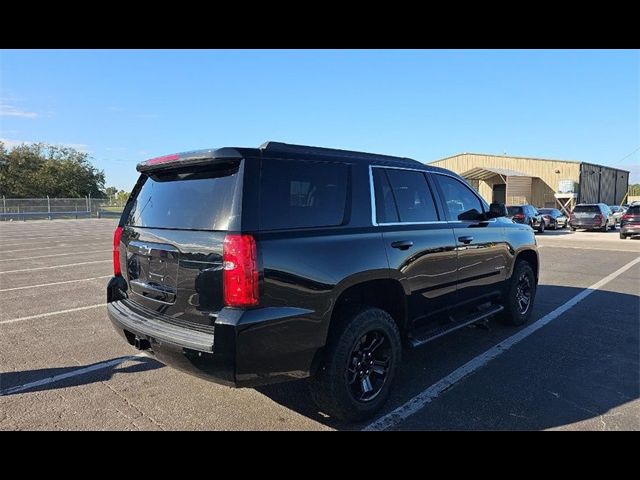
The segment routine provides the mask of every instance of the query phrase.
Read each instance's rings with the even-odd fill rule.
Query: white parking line
[[[86,310],[97,308],[101,307],[106,308],[106,302],[104,303],[96,304],[92,305],[57,311],[28,316],[5,320],[0,321],[0,325],[5,324],[14,323],[33,319],[42,318],[69,313]]]
[[[57,249],[64,248],[62,247],[69,245],[65,243],[61,243],[60,245],[51,246],[47,247],[41,247],[31,248],[12,250],[1,250],[0,248],[0,253],[12,253],[30,251],[40,250],[53,249]],[[92,242],[92,244],[97,244],[101,242],[99,242]],[[108,242],[111,243],[111,241]]]
[[[31,245],[35,247],[44,243],[60,243],[62,244],[81,243],[85,242],[94,244],[99,242],[101,240],[108,241],[112,241],[112,236],[100,235],[93,235],[89,236],[79,236],[80,240],[70,240],[66,238],[54,237],[50,240],[45,242],[38,240],[36,241],[32,240],[28,240],[24,242],[7,244],[0,244],[0,249],[7,247],[11,247],[22,246],[22,247]],[[62,238],[59,240],[53,240],[57,238]]]
[[[47,378],[21,385],[8,388],[4,390],[0,390],[0,396],[13,394],[34,388],[61,381],[73,377],[89,373],[95,371],[116,366],[127,361],[146,356],[143,352],[138,354],[130,356],[123,357],[95,364],[90,366],[67,372]]]
[[[625,249],[617,248],[614,250],[610,249],[612,248],[592,247],[568,246],[569,245],[556,245],[547,244],[543,245],[539,245],[538,248],[546,247],[549,248],[562,248],[566,249],[589,250],[599,250],[611,252],[625,252],[636,253],[640,252],[640,248],[636,249]]]
[[[604,278],[585,289],[534,323],[479,355],[429,387],[422,392],[388,414],[376,420],[364,428],[364,430],[371,431],[387,430],[396,426],[437,398],[440,394],[454,385],[461,380],[487,364],[533,333],[557,318],[603,286],[640,262],[640,256]]]
[[[110,260],[103,260],[83,262],[76,263],[51,266],[44,267],[30,268],[16,270],[4,271],[0,271],[0,275],[2,274],[13,273],[42,270],[48,269],[63,268],[75,266],[91,264],[112,262],[111,258]]]
[[[111,274],[102,276],[80,279],[63,281],[47,283],[43,284],[31,285],[26,286],[9,288],[5,289],[0,289],[0,293],[26,289],[44,287],[65,284],[73,283],[78,282],[89,281],[111,277]]]
[[[0,262],[11,261],[28,260],[46,258],[73,255],[80,255],[98,253],[107,253],[111,250],[96,250],[94,251],[76,252],[62,253],[46,255],[26,257],[16,258],[0,259]]]

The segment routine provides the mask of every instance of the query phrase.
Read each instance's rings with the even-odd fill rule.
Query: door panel
[[[509,247],[505,241],[503,227],[495,220],[484,220],[485,205],[469,186],[458,179],[451,176],[433,173],[432,178],[436,183],[446,217],[453,229],[457,252],[457,300],[461,302],[472,301],[478,298],[499,292],[506,275],[506,267],[509,256]]]
[[[414,320],[433,315],[445,309],[456,299],[456,277],[457,255],[453,230],[449,224],[445,223],[431,224],[410,226],[384,227],[383,237],[390,267],[398,272],[398,279],[410,288],[412,293],[409,302],[409,318]],[[397,242],[414,242],[408,249],[395,248],[391,245]]]

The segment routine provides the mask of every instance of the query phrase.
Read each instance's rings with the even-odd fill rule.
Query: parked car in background
[[[539,262],[533,230],[506,219],[505,204],[488,205],[458,174],[406,158],[269,142],[259,148],[224,148],[169,155],[138,164],[139,176],[114,234],[113,251],[114,274],[107,288],[108,315],[124,341],[183,371],[230,386],[245,387],[309,377],[310,394],[322,411],[340,420],[361,420],[374,414],[385,404],[401,360],[403,343],[413,348],[494,315],[511,325],[522,325],[531,318],[538,280]]]
[[[539,213],[536,208],[531,205],[526,204],[524,205],[513,205],[507,206],[508,218],[510,218],[516,223],[525,224],[536,230],[540,233],[543,233],[545,229],[545,222],[543,218]]]
[[[632,205],[621,218],[620,227],[620,238],[625,239],[633,235],[640,235],[640,204],[636,205]]]
[[[570,215],[569,224],[572,230],[582,229],[607,231],[609,229],[615,229],[616,223],[613,214],[607,205],[602,203],[596,204],[578,204]]]
[[[537,210],[542,216],[545,222],[545,227],[554,230],[558,228],[566,228],[568,224],[568,219],[559,209],[551,208],[542,208]]]
[[[609,206],[609,208],[612,212],[616,223],[618,226],[620,223],[621,217],[626,213],[627,209],[626,207],[615,205],[611,205],[613,206]]]

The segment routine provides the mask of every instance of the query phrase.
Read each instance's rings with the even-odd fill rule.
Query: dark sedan
[[[526,204],[524,205],[513,205],[507,206],[508,214],[508,218],[511,218],[513,222],[528,225],[539,233],[543,233],[545,229],[545,221],[535,207]]]
[[[550,229],[555,230],[558,228],[566,228],[568,224],[568,219],[559,209],[551,208],[542,208],[537,210],[543,217],[546,227]]]

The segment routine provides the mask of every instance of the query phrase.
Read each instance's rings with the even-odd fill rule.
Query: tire
[[[578,229],[574,227],[571,227],[571,230],[574,232]]]
[[[551,230],[555,230],[553,231],[557,230],[558,227],[556,222],[554,220],[553,225],[551,228]]]
[[[607,232],[608,230],[608,222],[605,222],[605,225],[600,228],[599,230],[602,232]]]
[[[542,234],[542,232],[543,234],[545,229],[544,222],[545,221],[541,221],[540,226],[538,228],[538,233]]]
[[[309,382],[311,396],[322,411],[339,420],[347,422],[361,421],[375,414],[387,400],[391,386],[401,359],[401,342],[399,330],[393,318],[386,312],[380,309],[371,307],[353,307],[341,313],[330,331],[323,363]],[[380,382],[380,375],[376,374],[375,365],[369,365],[369,374],[364,377],[358,374],[358,364],[351,363],[357,355],[355,351],[369,343],[369,337],[373,348],[375,335],[385,337],[373,351],[375,355],[386,355],[388,359],[384,381]],[[373,387],[373,398],[358,399],[358,390],[365,397],[365,377],[369,379],[369,387]],[[349,376],[352,375],[349,366],[353,366],[355,382],[349,383]]]
[[[623,233],[621,231],[619,234],[619,238],[624,240],[625,239],[628,237]]]
[[[504,298],[503,303],[504,309],[499,315],[500,321],[506,324],[517,326],[524,325],[530,318],[533,308],[537,286],[535,279],[535,275],[531,266],[526,260],[520,260],[515,266],[508,286],[504,294]],[[523,309],[519,296],[519,287],[521,287],[520,281],[523,277],[527,279],[529,284],[529,300],[525,309]]]
[[[610,227],[611,230],[616,230],[616,223],[614,222]]]

